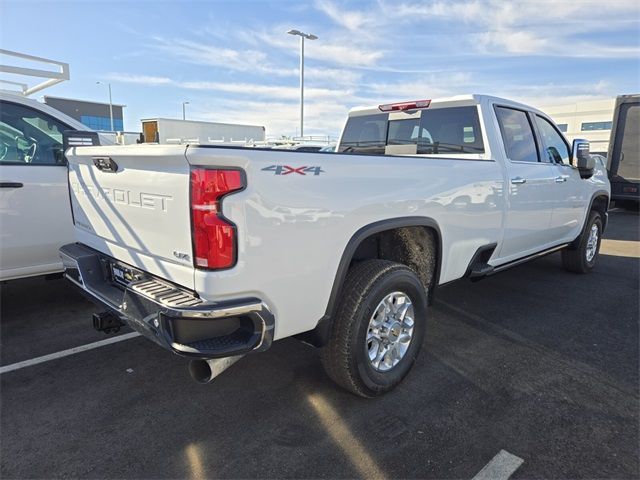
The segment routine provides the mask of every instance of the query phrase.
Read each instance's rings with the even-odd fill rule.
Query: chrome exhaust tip
[[[244,356],[243,354],[238,356],[226,357],[206,360],[202,359],[195,359],[190,361],[189,366],[189,372],[191,376],[196,382],[204,384],[209,383]]]

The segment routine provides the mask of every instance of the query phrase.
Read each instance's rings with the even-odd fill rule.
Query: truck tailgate
[[[193,274],[191,232],[189,203],[190,187],[190,168],[185,156],[185,146],[134,146],[94,147],[71,148],[68,152],[70,193],[77,241],[131,265],[191,289],[193,288]]]

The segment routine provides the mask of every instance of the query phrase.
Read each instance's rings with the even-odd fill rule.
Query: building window
[[[610,130],[612,127],[612,121],[605,121],[603,122],[588,122],[582,123],[581,129],[582,131],[605,130]]]
[[[562,132],[565,133],[566,133],[568,128],[568,124],[557,124],[558,129]]]
[[[109,117],[94,116],[86,115],[81,115],[80,120],[83,124],[92,129],[96,130],[100,130],[111,131],[111,122]],[[115,131],[120,131],[124,130],[123,125],[123,119],[113,118],[113,126]]]

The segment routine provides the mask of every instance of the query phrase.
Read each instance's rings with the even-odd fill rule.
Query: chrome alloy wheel
[[[396,366],[402,359],[410,346],[414,329],[414,310],[413,305],[408,295],[400,291],[396,291],[387,295],[377,306],[369,322],[366,340],[369,360],[374,369],[381,372],[388,371]]]
[[[587,262],[591,262],[596,254],[598,243],[599,230],[598,226],[594,223],[591,228],[587,242],[586,249],[586,258]]]

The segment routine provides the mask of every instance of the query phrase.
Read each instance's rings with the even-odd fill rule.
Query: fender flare
[[[327,343],[331,333],[332,321],[337,307],[337,303],[350,265],[357,248],[368,238],[378,233],[388,230],[405,227],[424,227],[432,229],[435,233],[437,253],[433,284],[428,293],[429,304],[432,302],[433,293],[439,282],[442,258],[442,237],[440,228],[437,222],[431,217],[401,217],[382,220],[364,226],[355,232],[347,243],[342,254],[334,279],[324,316],[319,320],[314,330],[300,334],[300,339],[319,347]]]
[[[603,234],[606,228],[608,221],[608,211],[610,200],[610,193],[605,190],[598,190],[593,193],[589,203],[589,207],[586,211],[585,216],[583,221],[583,225],[578,236],[571,243],[567,249],[573,249],[577,248],[579,241],[587,227],[587,223],[589,218],[589,214],[593,209],[593,205],[596,199],[600,197],[606,197],[607,203],[603,218],[602,217],[603,227]]]

